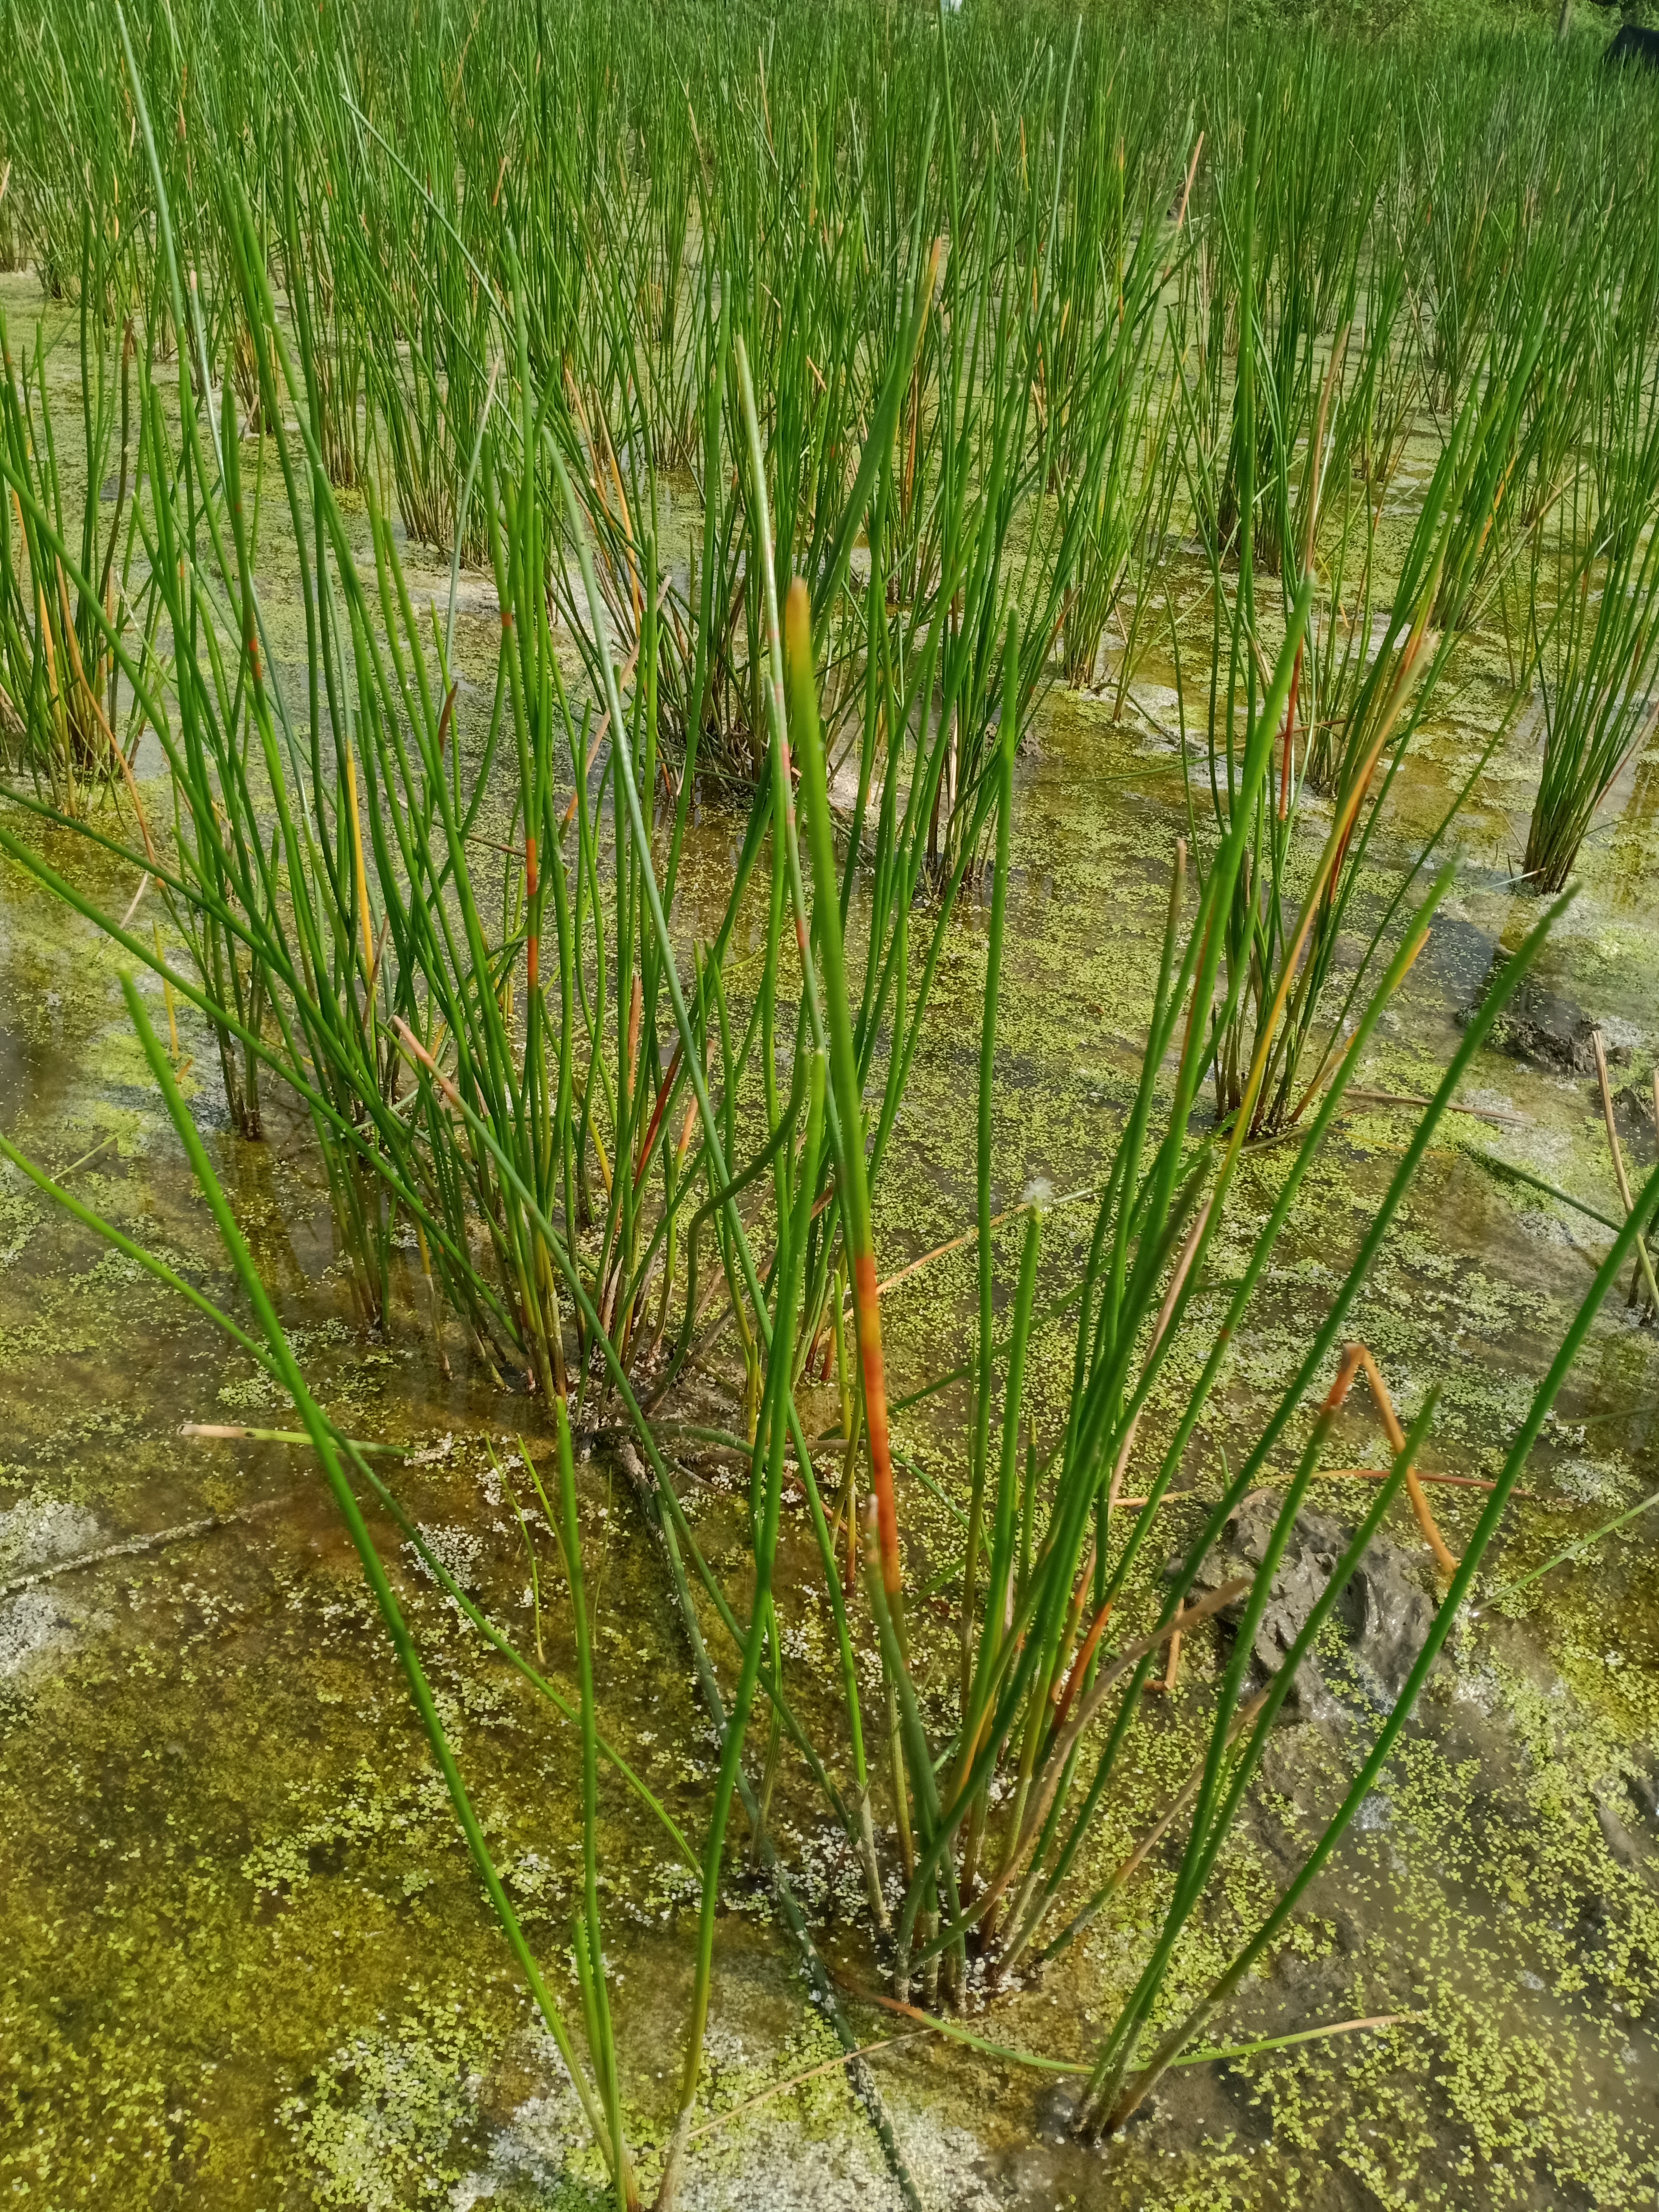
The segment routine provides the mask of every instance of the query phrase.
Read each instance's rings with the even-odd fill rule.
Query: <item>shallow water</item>
[[[185,1420],[286,1425],[276,1395],[202,1322],[6,1174],[0,1182],[0,2185],[29,2205],[279,2207],[549,2206],[587,2202],[599,2170],[471,1876],[347,1543],[305,1451],[181,1438]],[[1120,2146],[1086,2153],[1066,2136],[1064,2086],[932,2039],[896,2043],[872,2067],[929,2206],[1625,2206],[1651,2201],[1659,2175],[1659,1832],[1626,1784],[1659,1753],[1658,1514],[1469,1626],[1285,1949],[1214,2028],[1224,2043],[1384,2012],[1413,2015],[1393,2028],[1180,2072]],[[1022,763],[999,1055],[996,1204],[1042,1176],[1062,1198],[1093,1183],[1138,1063],[1174,840],[1187,820],[1179,763],[1154,735],[1115,730],[1097,702],[1055,695]],[[1517,1160],[1606,1212],[1616,1203],[1593,1078],[1490,1050],[1450,1116],[1353,1316],[1405,1416],[1442,1383],[1428,1466],[1490,1475],[1603,1246],[1595,1224],[1492,1176],[1469,1147]],[[184,1022],[198,1115],[318,1394],[352,1434],[426,1448],[399,1492],[459,1578],[522,1639],[534,1635],[522,1536],[480,1440],[541,1437],[534,1401],[495,1395],[451,1344],[454,1381],[441,1382],[407,1283],[385,1342],[356,1329],[302,1129],[246,1146],[226,1129],[204,1036]],[[109,948],[9,865],[0,868],[0,1123],[113,1219],[228,1302],[231,1279],[126,1024]],[[562,1990],[579,1854],[574,1737],[484,1648],[379,1522],[498,1860]],[[678,1625],[622,1476],[596,1455],[580,1478],[603,1723],[684,1820],[698,1823],[714,1755]],[[1212,1495],[1298,1358],[1412,1127],[1407,1111],[1376,1102],[1345,1115],[1276,1259],[1182,1480]],[[1490,1559],[1494,1579],[1515,1579],[1653,1487],[1659,1339],[1613,1301],[1599,1321]],[[1518,740],[1486,770],[1463,823],[1459,885],[1357,1079],[1372,1091],[1424,1096],[1492,969],[1538,911],[1513,881],[1534,772]],[[1543,955],[1538,984],[1602,1021],[1638,1104],[1659,1048],[1659,951],[1651,851],[1659,763],[1629,770],[1585,852],[1582,894]],[[671,2115],[689,1968],[688,1881],[658,1831],[607,1781],[600,1856],[630,2124],[649,2140]],[[884,1273],[957,1235],[973,1210],[969,1115],[986,950],[980,915],[955,927],[876,1225]],[[698,2140],[689,2202],[710,2206],[896,2203],[864,2112],[833,2072]],[[787,1940],[733,1846],[703,2105],[711,2118],[836,2053]],[[1184,1975],[1196,1987],[1277,1890],[1353,1761],[1340,1729],[1285,1726]],[[1109,2018],[1170,1881],[1156,1862],[1118,1912],[980,2027],[1010,2046],[1078,2055]],[[1199,1741],[1214,1650],[1195,1638],[1181,1692],[1160,1707],[1079,1875],[1109,1870],[1164,1801]],[[956,1365],[971,1343],[974,1262],[963,1250],[914,1276],[886,1304],[893,1395]],[[1427,733],[1396,790],[1377,880],[1431,830],[1498,696],[1478,665],[1457,714]],[[835,1962],[867,1982],[845,1860],[812,1798],[785,1771],[776,1826]],[[899,1448],[946,1490],[963,1474],[964,1397],[949,1390],[899,1420]],[[826,1648],[809,1541],[787,1540],[792,1660],[808,1701]],[[950,1516],[913,1477],[901,1497],[910,1568],[929,1579],[954,1543]],[[711,784],[685,872],[688,909],[726,866],[734,828]],[[712,1563],[738,1567],[736,1508],[710,1481],[687,1494]],[[1225,1290],[1209,1287],[1145,1429],[1144,1465]],[[132,885],[61,832],[44,833],[52,858],[120,911]],[[1062,1325],[1033,1347],[1038,1426],[1060,1405],[1071,1348]],[[1049,1214],[1044,1270],[1061,1287],[1091,1219],[1083,1200]],[[1218,1274],[1277,1188],[1282,1153],[1251,1162]],[[1382,1439],[1355,1398],[1336,1456],[1376,1464]],[[1440,1488],[1433,1499],[1454,1550],[1474,1524],[1475,1494]],[[65,1559],[212,1519],[217,1524],[61,1573]],[[1652,1164],[1654,1135],[1633,1109],[1621,1126],[1635,1170]],[[549,1665],[568,1681],[571,1640],[548,1600]],[[903,2025],[854,2003],[866,2041]],[[1352,1685],[1351,1735],[1375,1717]]]

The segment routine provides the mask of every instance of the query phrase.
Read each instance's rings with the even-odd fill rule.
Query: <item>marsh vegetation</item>
[[[0,1354],[20,1412],[0,1529],[0,1698],[16,1927],[0,2172],[54,2205],[101,2202],[115,2160],[136,2203],[1626,2203],[1655,2185],[1656,1644],[1648,1572],[1659,1105],[1650,741],[1659,714],[1659,172],[1651,93],[1528,32],[1368,44],[1273,29],[1169,40],[1115,17],[863,8],[75,9],[46,0],[0,62],[0,955],[5,963]]]

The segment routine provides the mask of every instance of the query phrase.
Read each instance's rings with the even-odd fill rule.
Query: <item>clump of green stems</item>
[[[1213,383],[1221,356],[1220,333],[1235,319],[1238,368],[1231,394],[1231,429],[1214,505],[1219,535],[1231,542],[1249,514],[1252,555],[1266,570],[1278,571],[1302,538],[1290,502],[1297,478],[1293,456],[1304,441],[1316,448],[1322,441],[1312,425],[1322,400],[1321,353],[1355,322],[1364,249],[1388,149],[1381,141],[1356,137],[1353,109],[1364,93],[1334,66],[1328,52],[1310,46],[1291,73],[1267,69],[1267,85],[1243,92],[1247,112],[1225,116],[1220,129],[1242,147],[1243,159],[1225,164],[1217,181],[1207,361]],[[1316,504],[1320,471],[1301,472],[1303,507]]]
[[[1652,734],[1659,713],[1659,534],[1651,528],[1648,488],[1655,464],[1653,453],[1638,447],[1604,505],[1593,484],[1580,479],[1570,506],[1575,519],[1581,504],[1594,510],[1589,531],[1571,530],[1551,562],[1542,556],[1534,563],[1529,618],[1544,726],[1543,763],[1522,863],[1524,878],[1541,891],[1553,894],[1568,880],[1594,818],[1622,769]],[[1646,444],[1659,444],[1659,430],[1650,416]],[[1540,585],[1553,589],[1553,607],[1540,603]]]
[[[1332,346],[1314,409],[1298,497],[1288,480],[1288,441],[1279,433],[1267,442],[1273,479],[1257,494],[1257,404],[1282,423],[1295,399],[1274,384],[1274,359],[1251,343],[1240,348],[1231,481],[1237,483],[1235,522],[1228,526],[1225,499],[1212,507],[1204,536],[1210,572],[1211,635],[1207,757],[1210,809],[1219,836],[1242,833],[1249,842],[1220,921],[1231,988],[1218,1010],[1213,1070],[1218,1109],[1225,1117],[1248,1113],[1251,1136],[1292,1127],[1310,1111],[1344,1046],[1346,1025],[1407,896],[1455,816],[1462,793],[1382,911],[1338,1006],[1326,1003],[1333,962],[1389,786],[1432,700],[1453,640],[1429,627],[1451,562],[1474,558],[1466,520],[1510,441],[1510,414],[1499,388],[1470,394],[1443,447],[1402,562],[1379,647],[1334,659],[1350,514],[1341,514],[1336,562],[1322,574],[1317,558],[1321,497],[1334,413],[1345,461],[1358,441],[1353,420],[1368,410],[1376,362],[1360,371],[1360,406],[1346,414],[1334,402],[1346,347],[1341,337]],[[1275,711],[1281,719],[1273,774],[1253,784],[1241,772],[1240,728],[1246,752],[1257,731],[1268,679],[1256,595],[1255,534],[1259,514],[1275,514],[1291,656]],[[1306,727],[1321,729],[1318,757],[1334,806],[1310,883],[1297,887],[1302,791],[1312,749],[1304,737],[1297,774],[1297,708]],[[1255,203],[1248,176],[1236,234],[1241,326],[1255,327],[1260,285]],[[1303,535],[1293,568],[1281,552],[1294,515]],[[1315,592],[1322,585],[1320,619],[1310,651],[1307,633]],[[1238,580],[1230,594],[1224,557],[1236,538]]]
[[[112,637],[125,640],[142,658],[154,650],[154,604],[141,563],[134,574],[143,490],[133,425],[133,336],[129,325],[117,340],[115,372],[93,304],[96,288],[83,280],[79,319],[82,410],[79,483],[61,458],[47,383],[48,348],[41,331],[17,358],[3,312],[0,313],[0,434],[10,483],[28,487],[28,507],[14,489],[0,504],[0,757],[67,814],[79,815],[113,787],[130,797],[144,842],[149,839],[133,778],[133,762],[144,726],[141,710],[123,711]],[[74,581],[54,549],[51,536],[74,548]],[[89,222],[83,236],[83,269],[94,252]],[[51,538],[34,519],[38,510],[50,518]]]
[[[4,142],[0,139],[0,273],[12,273],[27,268],[28,259],[19,216],[20,194],[11,193],[12,162],[3,150]]]
[[[1145,585],[1160,561],[1179,481],[1182,442],[1172,434],[1180,383],[1165,365],[1172,340],[1168,322],[1161,328],[1149,295],[1146,310],[1129,331],[1132,345],[1121,347],[1103,406],[1104,434],[1079,472],[1075,492],[1081,521],[1073,575],[1065,596],[1060,639],[1066,681],[1085,689],[1095,683],[1109,629],[1116,620],[1121,641],[1115,713],[1121,714],[1124,690],[1137,663],[1131,632],[1153,602]],[[1175,239],[1156,289],[1169,283],[1201,148],[1194,144],[1185,182],[1171,217]],[[1140,261],[1141,283],[1150,291],[1151,266]],[[1124,163],[1121,144],[1115,168],[1121,179]],[[1127,596],[1129,618],[1121,613]]]
[[[1273,1031],[1286,1011],[1283,989],[1259,1038],[1243,1101],[1225,1140],[1199,1135],[1190,1119],[1213,1047],[1244,984],[1237,970],[1223,984],[1219,927],[1249,853],[1253,804],[1268,784],[1310,592],[1304,584],[1278,665],[1249,726],[1240,764],[1242,799],[1187,922],[1182,866],[1175,872],[1153,1020],[1139,1091],[1109,1171],[1079,1300],[1073,1395],[1065,1430],[1042,1460],[1021,1470],[1023,1368],[1033,1320],[1040,1216],[1027,1223],[1010,1334],[997,1449],[984,1290],[961,1621],[963,1691],[957,1729],[943,1746],[928,1738],[908,1652],[901,1596],[887,1569],[889,1534],[876,1515],[867,1589],[900,1721],[905,1894],[895,1931],[895,1987],[904,1996],[916,1972],[965,1996],[970,1948],[999,1978],[1031,1954],[1113,1776],[1157,1650],[1213,1607],[1188,1597],[1206,1552],[1306,1398],[1479,1036],[1467,1036],[1294,1382],[1191,1550],[1156,1626],[1134,1639],[1103,1641],[1157,1506],[1182,1459],[1249,1302],[1366,1039],[1417,951],[1449,878],[1443,872],[1413,915],[1402,943],[1360,1013],[1266,1226],[1259,1235],[1199,1380],[1188,1388],[1139,1516],[1125,1530],[1114,1511],[1146,1408],[1220,1226],[1255,1098],[1273,1065]],[[791,721],[810,807],[820,757],[809,649],[792,655]],[[1308,1443],[1251,1604],[1259,1608],[1319,1453],[1328,1417]],[[1240,1658],[1220,1703],[1218,1741],[1229,1741],[1243,1680]],[[988,1140],[981,1115],[979,1206],[988,1206]],[[1178,1044],[1173,1097],[1160,1101],[1158,1071]],[[992,991],[995,990],[999,894],[994,891]],[[1517,957],[1528,965],[1543,939],[1541,927]],[[1225,1827],[1209,1837],[1212,1864]],[[990,1014],[982,1048],[994,1049]]]
[[[288,387],[264,395],[309,581],[311,744],[301,741],[263,636],[228,384],[216,443],[181,376],[179,446],[169,447],[157,393],[148,392],[144,424],[157,479],[186,487],[187,514],[159,501],[153,526],[175,641],[195,618],[201,657],[175,653],[176,724],[155,698],[154,718],[194,841],[183,841],[182,865],[153,871],[199,964],[171,980],[236,1049],[226,1090],[272,1075],[310,1111],[368,1318],[387,1315],[392,1229],[401,1207],[459,1311],[520,1352],[539,1390],[619,1392],[642,1440],[648,1437],[631,1385],[650,1259],[664,1265],[663,1328],[677,1223],[689,1235],[681,1361],[708,1314],[696,1292],[700,1234],[713,1229],[732,1324],[744,1340],[750,1431],[764,1439],[787,1395],[808,1337],[842,1272],[818,1220],[830,1170],[817,1170],[791,1297],[782,1370],[771,1352],[777,1255],[763,1289],[735,1200],[744,1185],[788,1170],[806,1060],[786,1103],[774,1083],[786,906],[801,906],[781,725],[775,720],[774,773],[757,793],[725,926],[700,952],[691,1005],[680,996],[647,810],[654,804],[651,724],[610,689],[613,858],[600,860],[597,808],[583,775],[562,814],[551,800],[551,747],[562,733],[569,762],[591,766],[588,732],[572,726],[547,634],[536,479],[499,486],[493,442],[479,460],[509,644],[477,785],[462,787],[447,685],[437,702],[389,533],[376,526],[376,623],[306,416],[304,369],[290,363],[247,241],[248,312]],[[840,1044],[862,1087],[880,1038],[890,1050],[867,1182],[890,1135],[967,854],[935,903],[920,981],[910,972],[909,927],[922,858],[918,799],[901,816],[891,774],[872,840],[878,880],[862,996]],[[519,866],[507,870],[507,942],[486,935],[465,834],[486,789],[490,751],[517,752]],[[766,964],[751,1012],[734,1043],[722,975],[730,925],[781,796],[786,834],[772,837]],[[739,1097],[758,1060],[768,1127],[746,1170],[735,1173]],[[646,1170],[663,1131],[677,1131],[679,1167],[653,1224],[645,1212]],[[617,948],[616,1087],[603,1091],[605,930]],[[584,1146],[604,1165],[601,1128],[613,1137],[605,1224],[582,1212]],[[556,1006],[535,964],[550,878],[558,951]],[[869,1790],[855,1736],[856,1796],[848,1826],[874,1874]],[[656,1012],[665,981],[679,1036],[676,1055],[656,1052]],[[471,1231],[482,1218],[502,1269],[495,1283],[472,1256]],[[240,652],[213,622],[215,587],[239,616]],[[504,1005],[522,961],[526,1029],[516,1033]],[[716,1043],[724,1081],[718,1114],[702,1073]],[[740,346],[737,349],[752,456],[760,437]],[[105,920],[129,952],[157,965],[139,934]],[[246,1014],[222,984],[227,973],[264,1001]],[[179,556],[207,527],[212,552],[198,563]],[[561,842],[574,822],[577,866],[567,878]],[[97,911],[35,858],[33,864],[87,913]],[[701,1127],[679,1111],[688,1069]],[[518,426],[522,449],[536,450],[527,398]],[[843,1677],[852,1682],[854,1660],[842,1614]],[[295,481],[316,502],[310,533]]]
[[[174,792],[175,849],[165,862],[94,832],[156,885],[195,972],[169,979],[209,1019],[236,1127],[257,1137],[274,1077],[312,1120],[340,1248],[366,1321],[388,1316],[398,1221],[412,1222],[431,1310],[454,1312],[492,1370],[516,1366],[542,1394],[613,1387],[540,1223],[574,1253],[624,1372],[645,1371],[662,1349],[680,1253],[688,1273],[683,1323],[659,1397],[711,1328],[728,1321],[743,1344],[752,1420],[763,1365],[750,1280],[726,1207],[744,1096],[759,1081],[768,1127],[738,1190],[757,1181],[782,1143],[775,1078],[780,987],[793,841],[780,757],[757,788],[724,911],[696,951],[695,990],[672,1049],[660,1035],[669,922],[693,785],[678,778],[659,880],[657,806],[665,764],[653,675],[662,630],[647,600],[648,657],[626,702],[607,659],[598,728],[574,711],[553,643],[545,580],[568,529],[596,637],[604,613],[582,512],[533,378],[525,317],[514,319],[513,401],[482,428],[462,492],[489,542],[504,641],[482,744],[465,766],[453,653],[455,565],[447,625],[416,616],[393,538],[368,489],[374,574],[362,574],[331,480],[324,441],[328,388],[308,314],[295,317],[297,359],[277,316],[251,209],[234,197],[227,217],[282,498],[297,550],[307,648],[298,690],[268,647],[233,377],[213,387],[204,327],[170,276],[179,356],[176,433],[145,363],[137,368],[147,501],[138,524],[173,646],[172,702],[106,617],[101,635],[163,750]],[[877,1176],[890,1139],[954,905],[997,797],[990,782],[957,793],[955,857],[936,882],[920,979],[911,975],[911,918],[929,856],[954,726],[909,714],[939,653],[908,679],[872,659],[843,902],[851,902],[861,858],[875,871],[854,1050],[867,1085],[880,1040],[888,1053],[868,1175]],[[733,930],[772,830],[766,957],[746,1019],[736,1021],[726,982]],[[772,544],[758,416],[741,337],[731,359],[763,555]],[[836,1264],[833,1237],[817,1231],[808,1270],[806,1345],[818,1340]],[[895,410],[887,407],[858,479],[879,512],[894,474]],[[8,831],[6,848],[143,958],[142,935],[106,916]],[[33,487],[9,469],[20,505],[72,578],[82,573]],[[701,1264],[708,1230],[727,1304],[711,1318]],[[705,1066],[718,1055],[721,1120],[698,1127]],[[161,237],[170,245],[169,202],[159,160],[154,175]],[[777,614],[769,584],[757,593],[776,657]],[[496,775],[510,805],[483,827]],[[514,1173],[458,1109],[478,1113]]]

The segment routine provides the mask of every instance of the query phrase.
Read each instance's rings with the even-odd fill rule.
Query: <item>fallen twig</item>
[[[206,1440],[250,1441],[310,1446],[313,1441],[304,1431],[286,1431],[236,1425],[191,1423],[182,1424],[179,1433],[182,1436]],[[410,1449],[385,1443],[371,1443],[348,1438],[354,1449],[367,1454],[413,1459],[422,1456]]]
[[[1005,2063],[1061,2075],[1083,2075],[1091,2072],[1091,2062],[1050,2057],[990,2042],[951,2021],[935,2017],[907,2002],[864,1988],[845,1977],[837,1977],[844,1989],[860,2000],[913,2020],[940,2034]],[[1179,2067],[1230,2061],[1335,2035],[1375,2029],[1420,2020],[1420,2012],[1402,2012],[1346,2020],[1237,2045],[1207,2048],[1182,2055],[1171,2063]]]
[[[1431,1100],[1407,1094],[1396,1094],[1378,1091],[1350,1087],[1345,1093],[1345,1101],[1420,1109],[1432,1105]],[[1453,1102],[1448,1111],[1501,1125],[1527,1127],[1526,1116],[1505,1109],[1481,1109]]]
[[[861,2062],[873,2054],[924,2039],[934,2031],[927,2027],[882,2039],[841,2054],[775,2084],[690,2130],[686,2141],[694,2142],[793,2089],[830,2073],[837,2072],[856,2060]]]
[[[118,1557],[137,1556],[270,1514],[288,1501],[279,1498],[220,1514],[211,1514],[175,1527],[118,1540],[0,1583],[0,1600],[41,1583]]]

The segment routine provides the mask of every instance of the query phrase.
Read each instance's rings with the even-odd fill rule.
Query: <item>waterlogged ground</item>
[[[289,1425],[279,1395],[201,1319],[3,1170],[0,1191],[0,2198],[33,2208],[556,2208],[593,2201],[599,2164],[477,1890],[349,1549],[305,1450],[182,1438],[184,1421]],[[1635,2207],[1659,2190],[1659,1609],[1653,1593],[1657,1511],[1468,1624],[1288,1944],[1214,2027],[1224,2044],[1388,2012],[1395,2027],[1182,2071],[1110,2152],[1072,2143],[1065,2082],[927,2038],[894,2042],[870,2063],[922,2200],[931,2207]],[[1596,1224],[1495,1176],[1479,1154],[1515,1161],[1607,1213],[1617,1205],[1594,1079],[1571,1064],[1577,1021],[1603,1024],[1633,1172],[1651,1166],[1659,985],[1652,854],[1659,766],[1638,762],[1609,803],[1510,1048],[1482,1056],[1441,1133],[1353,1318],[1407,1418],[1431,1381],[1442,1389],[1427,1466],[1490,1476],[1606,1243]],[[1132,730],[1093,701],[1056,698],[1021,767],[996,1126],[999,1206],[1046,1182],[1044,1292],[1070,1280],[1139,1048],[1183,789],[1152,669]],[[456,1577],[531,1650],[538,1632],[510,1454],[545,1445],[538,1406],[486,1389],[453,1335],[445,1384],[407,1282],[384,1341],[356,1328],[300,1125],[246,1146],[226,1129],[204,1036],[182,1020],[194,1107],[319,1394],[352,1434],[418,1449],[398,1487]],[[9,865],[0,871],[0,1127],[85,1199],[238,1311],[228,1271],[127,1026],[107,946]],[[874,2130],[830,2059],[839,2050],[738,1841],[732,1855],[690,2203],[711,2207],[897,2203]],[[559,1994],[577,2006],[568,1944],[580,1857],[573,1733],[486,1649],[376,1516],[495,1852]],[[624,1479],[599,1450],[580,1471],[603,1724],[696,1839],[715,1755],[683,1636]],[[1316,1169],[1182,1480],[1212,1496],[1299,1359],[1413,1127],[1409,1109],[1372,1101],[1346,1115]],[[1490,1557],[1490,1584],[1512,1583],[1654,1489],[1659,1340],[1619,1297],[1601,1317]],[[1458,887],[1357,1080],[1394,1098],[1431,1089],[1498,959],[1537,915],[1513,880],[1535,767],[1523,738],[1486,770],[1463,822]],[[689,1977],[691,1881],[666,1836],[606,1778],[600,1856],[629,2130],[648,2159],[672,2116]],[[972,1083],[986,957],[981,915],[955,928],[877,1224],[884,1273],[959,1234],[972,1212]],[[1333,1653],[1334,1711],[1283,1728],[1173,1996],[1201,1987],[1297,1866],[1376,1723],[1377,1688]],[[1172,1875],[1160,1856],[1048,1975],[975,2024],[1006,2046],[1086,2055],[1134,1974]],[[1201,1741],[1218,1647],[1197,1635],[1078,1872],[1079,1895],[1115,1867],[1167,1802]],[[924,1589],[952,1558],[965,1400],[954,1388],[899,1419],[908,1562]],[[775,1827],[832,1965],[868,1984],[853,1869],[801,1778],[785,1764]],[[1505,699],[1475,644],[1455,713],[1427,736],[1398,790],[1375,889],[1426,834]],[[974,1264],[958,1251],[896,1287],[886,1304],[894,1395],[955,1366],[969,1349]],[[1143,1437],[1142,1469],[1289,1161],[1280,1149],[1252,1157],[1231,1230]],[[830,1648],[810,1540],[792,1526],[787,1542],[791,1686],[811,1708]],[[716,1567],[738,1570],[740,1527],[714,1461],[687,1482],[687,1508]],[[134,884],[59,832],[38,832],[52,858],[119,913]],[[542,1632],[550,1674],[568,1685],[574,1656],[556,1565],[541,1559]],[[1033,1357],[1038,1431],[1051,1435],[1071,1362],[1063,1322]],[[918,1609],[924,1689],[942,1705],[951,1672],[946,1624]],[[732,831],[711,789],[689,875],[717,880]],[[1378,1464],[1384,1443],[1357,1395],[1333,1459]],[[1477,1493],[1434,1492],[1454,1551],[1474,1528]],[[1403,1504],[1389,1533],[1428,1589],[1427,1558]],[[907,2029],[848,1996],[863,2040]],[[1358,1486],[1328,1482],[1318,1509],[1352,1518]],[[1191,1527],[1177,1504],[1146,1579]],[[1019,1225],[997,1248],[1011,1283]]]

